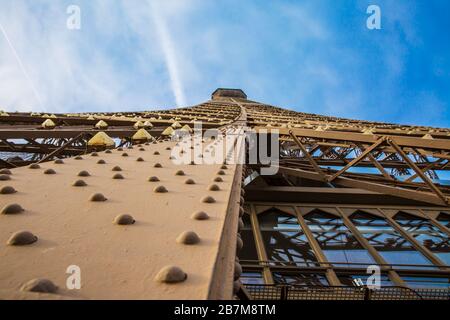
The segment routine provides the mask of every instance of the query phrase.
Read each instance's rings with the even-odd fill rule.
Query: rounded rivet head
[[[176,171],[175,175],[180,176],[184,176],[185,174],[183,170],[179,170],[177,171]]]
[[[192,245],[196,244],[200,242],[200,238],[199,237],[195,232],[191,231],[186,231],[182,233],[176,238],[177,243],[188,245]]]
[[[241,206],[240,205],[239,212],[239,217],[242,217],[244,215],[245,211],[243,207]]]
[[[152,154],[156,155],[160,155],[161,154],[157,151],[156,151]]]
[[[162,168],[162,165],[160,163],[156,163],[155,165],[154,163],[154,168]]]
[[[135,223],[135,219],[130,215],[126,214],[119,214],[121,215],[116,216],[113,222],[118,225],[130,225]]]
[[[156,187],[155,186],[154,191],[156,193],[166,193],[169,191],[163,186],[161,185]]]
[[[101,159],[97,161],[97,164],[106,164],[106,161],[102,159]]]
[[[38,239],[35,235],[28,231],[20,231],[15,233],[8,239],[7,244],[13,246],[29,245],[37,241]]]
[[[100,193],[95,193],[97,194],[93,194],[90,198],[90,201],[97,202],[102,202],[107,200],[107,199],[104,195]]]
[[[150,182],[156,182],[160,181],[158,177],[154,176],[151,177],[147,180]]]
[[[221,169],[226,170],[227,168],[227,166],[226,165],[222,165],[221,168]]]
[[[238,236],[237,239],[236,251],[239,252],[243,247],[243,242],[242,238]]]
[[[129,146],[128,149],[134,149],[134,147],[133,146]]]
[[[94,152],[92,153],[91,154],[92,157],[97,157],[98,155],[98,153]]]
[[[10,175],[12,174],[11,170],[7,169],[1,169],[0,172],[1,175]]]
[[[78,160],[83,160],[83,157],[81,156],[77,156],[73,159]]]
[[[28,167],[31,169],[39,169],[40,167],[40,165],[35,163],[33,164],[32,164]]]
[[[145,151],[145,148],[139,148],[139,151]]]
[[[195,184],[195,181],[194,180],[189,178],[189,180],[188,178],[185,182],[185,184],[191,185]]]
[[[225,172],[222,170],[221,170],[216,173],[219,175],[225,175]]]
[[[44,172],[44,174],[53,175],[51,174],[56,174],[56,171],[55,170],[50,168],[51,169],[46,169]]]
[[[216,177],[214,180],[214,182],[223,182],[223,179],[220,177]]]
[[[123,158],[124,157],[128,157],[128,153],[122,153]]]
[[[0,194],[12,194],[18,192],[11,186],[3,186],[0,190]]]
[[[53,162],[56,164],[64,164],[64,161],[61,159],[57,159]]]
[[[71,185],[77,187],[82,187],[87,186],[86,182],[82,180],[77,180]]]
[[[0,181],[4,181],[11,180],[11,177],[10,176],[6,174],[2,174],[1,176],[0,174]]]
[[[90,176],[90,173],[88,171],[84,170],[83,170],[79,172],[78,175],[78,176],[82,177],[86,177]]]
[[[171,147],[166,147],[165,151],[166,150],[171,150]]]
[[[142,157],[138,157],[136,161],[139,162],[144,162],[144,159]]]
[[[213,184],[209,186],[208,189],[210,191],[219,191],[220,189],[220,187],[218,186],[219,185]]]
[[[201,201],[203,203],[215,203],[216,201],[213,197],[209,196],[206,196],[202,198]]]
[[[1,211],[0,213],[3,214],[7,215],[8,214],[18,214],[23,212],[24,210],[19,204],[13,203],[14,204],[9,204],[4,206]]]
[[[244,226],[244,222],[243,222],[242,218],[239,218],[238,223],[238,229],[239,231],[243,230]]]
[[[195,220],[207,220],[209,219],[209,215],[206,212],[202,211],[197,211],[192,214],[191,218]]]
[[[120,147],[116,149],[119,151],[123,151],[123,149],[124,148]]]
[[[121,180],[124,179],[123,175],[119,173],[116,173],[113,177],[113,179]]]
[[[58,289],[58,287],[51,281],[47,279],[33,279],[24,284],[21,288],[22,291],[41,293],[56,293]]]
[[[190,165],[196,165],[195,162],[196,161],[192,161],[191,160]]]
[[[155,281],[165,283],[176,283],[185,281],[187,278],[187,274],[180,268],[176,266],[166,266],[159,271],[155,278]]]
[[[116,166],[112,168],[112,171],[122,171],[121,167],[117,166]]]
[[[235,262],[234,275],[234,279],[235,281],[239,279],[242,273],[242,269],[241,265],[237,262]]]
[[[105,152],[106,154],[110,154],[113,152],[110,150],[106,150]]]

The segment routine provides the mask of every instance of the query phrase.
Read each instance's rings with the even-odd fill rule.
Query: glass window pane
[[[296,217],[287,214],[275,209],[274,209],[258,215],[258,220],[260,224],[261,233],[269,261],[274,261],[278,264],[286,265],[309,266],[317,266],[317,260],[309,244],[305,235],[300,226]]]
[[[371,255],[367,252],[348,229],[343,222],[341,218],[319,210],[315,210],[304,216],[306,222],[320,246],[328,261],[335,263],[336,266],[349,267],[355,267],[368,264],[374,264],[375,262]]]
[[[265,283],[261,272],[253,272],[245,271],[241,274],[240,281],[244,284],[263,284]]]
[[[403,212],[400,212],[394,216],[394,218],[398,224],[421,244],[431,251],[447,265],[450,265],[450,238],[436,226],[432,224],[429,220]]]
[[[365,274],[338,274],[338,277],[341,282],[344,286],[356,286],[354,280],[359,279],[363,282],[364,285],[366,285],[369,277],[371,275]],[[386,274],[381,274],[380,277],[380,283],[381,287],[394,286],[394,284],[389,278]]]
[[[404,281],[406,282],[409,287],[414,288],[429,288],[444,289],[448,289],[450,286],[450,282],[449,278],[426,277],[411,276],[401,276]]]
[[[359,211],[349,217],[350,218],[358,230],[389,264],[397,265],[394,268],[431,268],[426,266],[432,266],[432,263],[412,246],[412,244],[408,241],[388,223],[385,219],[362,211]],[[415,266],[400,266],[402,265],[417,265]]]
[[[324,274],[291,274],[275,272],[273,274],[274,283],[279,284],[302,285],[311,286],[327,286],[328,282]]]

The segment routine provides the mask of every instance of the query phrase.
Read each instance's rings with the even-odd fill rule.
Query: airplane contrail
[[[173,44],[171,37],[164,20],[160,15],[157,10],[156,6],[151,3],[150,2],[150,6],[157,33],[164,55],[171,83],[171,87],[176,101],[177,106],[182,106],[186,105],[186,101],[183,87],[178,70],[177,61]]]

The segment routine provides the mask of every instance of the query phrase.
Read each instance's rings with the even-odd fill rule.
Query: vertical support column
[[[342,218],[345,226],[349,229],[356,238],[361,245],[369,252],[374,259],[377,264],[382,265],[386,265],[388,264],[384,259],[372,245],[368,242],[349,218],[344,214],[340,208],[336,208],[338,212]],[[391,269],[387,271],[389,279],[397,286],[406,286],[406,284],[397,273],[397,272]]]
[[[325,266],[327,268],[326,272],[326,276],[331,286],[340,286],[342,285],[336,274],[333,269],[332,265],[327,263],[328,261],[313,234],[309,228],[300,211],[295,205],[294,209],[301,227],[307,238],[310,245],[316,256],[318,260],[321,264],[321,266]]]
[[[267,254],[265,249],[263,240],[259,225],[259,222],[257,218],[256,210],[253,204],[251,204],[251,210],[250,215],[252,226],[254,236],[259,260],[267,262],[268,260]],[[266,284],[274,284],[273,277],[269,267],[265,265],[263,268],[263,276]]]

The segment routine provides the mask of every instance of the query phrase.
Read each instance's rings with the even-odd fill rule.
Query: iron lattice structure
[[[72,114],[1,113],[0,118],[0,149],[3,153],[0,166],[4,168],[21,167],[35,162],[44,163],[57,158],[67,158],[101,150],[102,146],[90,144],[89,140],[100,131],[117,140],[116,149],[143,142],[135,137],[137,131],[142,128],[154,138],[154,144],[169,138],[168,127],[180,128],[192,125],[200,120],[204,129],[217,129],[222,132],[255,132],[260,140],[275,136],[279,145],[276,175],[261,175],[264,163],[237,164],[233,170],[234,179],[217,251],[218,258],[211,276],[209,298],[227,298],[218,282],[234,282],[234,292],[241,299],[431,299],[447,299],[450,273],[450,185],[447,180],[450,167],[450,129],[353,120],[292,111],[249,100],[243,91],[238,89],[217,89],[208,102],[191,107],[157,111],[139,112]],[[367,289],[365,282],[368,278],[367,269],[372,266],[379,267],[382,288],[379,292]],[[48,118],[54,123],[50,127],[41,123]],[[228,153],[225,163],[230,161],[232,153]],[[247,145],[247,153],[255,146]]]

